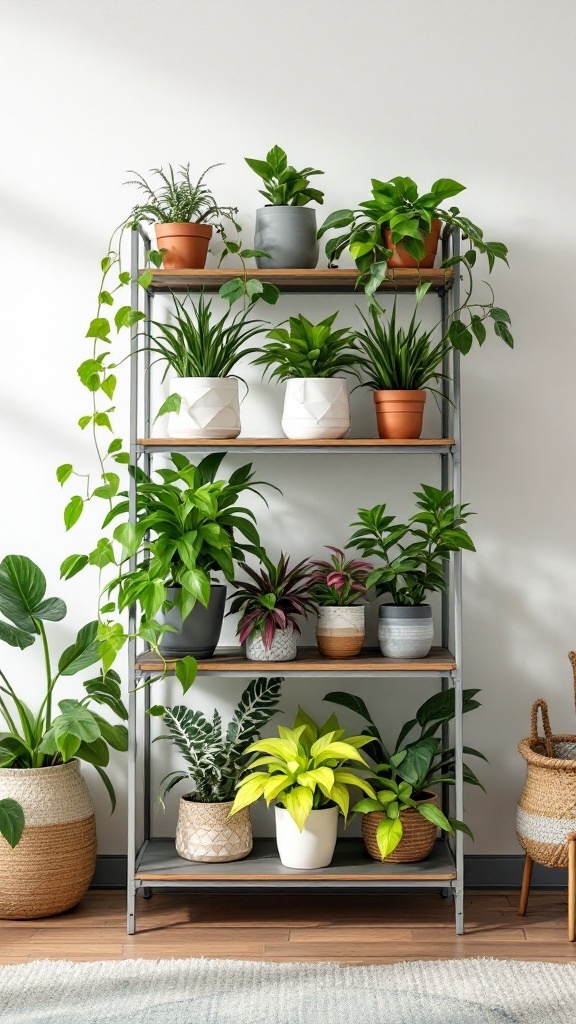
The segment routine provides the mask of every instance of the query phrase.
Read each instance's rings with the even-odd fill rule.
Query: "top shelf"
[[[257,278],[264,283],[275,284],[282,292],[357,292],[357,271],[353,269],[272,270],[266,269],[248,269],[245,274],[248,280]],[[227,269],[171,270],[150,268],[152,279],[149,289],[152,293],[177,292],[187,290],[217,292],[223,284],[243,274],[241,267]],[[379,287],[379,291],[414,291],[421,283],[429,283],[433,291],[451,287],[453,283],[453,269],[416,270],[406,269],[389,269],[387,278]]]

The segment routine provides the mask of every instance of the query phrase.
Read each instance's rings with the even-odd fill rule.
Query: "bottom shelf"
[[[378,862],[367,856],[362,839],[338,839],[333,861],[328,867],[311,871],[287,868],[279,862],[275,839],[255,839],[252,853],[243,860],[226,863],[206,863],[190,862],[178,857],[172,839],[151,839],[141,849],[135,878],[137,882],[184,885],[227,884],[253,886],[289,887],[299,884],[315,883],[395,885],[409,883],[428,885],[455,880],[456,874],[453,857],[448,844],[443,840],[438,840],[432,853],[426,860],[417,863],[399,864]]]

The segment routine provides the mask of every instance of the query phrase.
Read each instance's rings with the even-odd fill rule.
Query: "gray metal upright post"
[[[129,607],[128,628],[131,638],[128,643],[128,711],[129,715],[128,786],[127,875],[127,926],[128,934],[135,934],[135,900],[136,896],[135,875],[136,850],[137,752],[137,702],[135,672],[136,646],[133,638],[136,628],[137,605],[133,604]],[[129,483],[129,522],[136,523],[136,482],[134,474],[137,464],[138,406],[138,323],[131,326],[130,355],[130,464],[132,468]],[[133,229],[131,239],[131,304],[133,309],[137,309],[139,300],[138,269],[139,235],[137,231]],[[130,560],[130,571],[134,571],[136,564],[136,554]]]

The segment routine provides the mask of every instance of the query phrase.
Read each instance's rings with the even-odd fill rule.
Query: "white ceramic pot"
[[[378,639],[383,656],[402,659],[412,659],[423,658],[428,655],[434,636],[434,626],[431,607],[427,605],[410,607],[406,606],[381,605],[379,609]]]
[[[310,870],[321,868],[330,864],[333,856],[337,838],[338,806],[333,806],[311,811],[301,832],[286,809],[277,805],[275,809],[276,831],[276,841],[281,862],[285,867]]]
[[[241,431],[238,388],[238,380],[234,377],[198,377],[194,378],[171,378],[169,388],[170,394],[179,394],[181,398],[180,411],[169,413],[168,428],[168,436],[174,438],[201,438],[224,439],[237,437]]]
[[[252,851],[253,841],[249,808],[244,808],[232,817],[228,816],[234,801],[218,803],[201,803],[192,799],[193,794],[187,794],[180,798],[175,844],[178,855],[190,861],[211,863],[236,861],[245,857]]]
[[[348,606],[320,606],[318,612],[318,620],[316,632],[316,640],[321,654],[328,657],[337,658],[343,658],[352,657],[360,653],[365,635],[365,606],[361,604]]]
[[[254,631],[249,635],[246,641],[246,654],[247,660],[262,661],[290,661],[296,658],[297,644],[293,626],[290,622],[284,630],[276,629],[270,649],[266,650],[262,634]]]
[[[283,413],[281,424],[285,435],[292,439],[334,439],[343,438],[350,429],[350,411],[347,384],[344,378],[291,378],[286,383]]]

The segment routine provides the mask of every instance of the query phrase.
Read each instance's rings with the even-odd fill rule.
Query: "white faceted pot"
[[[386,657],[403,659],[422,658],[428,655],[434,636],[434,626],[431,607],[427,605],[410,607],[406,606],[381,605],[379,609],[378,639],[382,654]]]
[[[324,656],[336,658],[343,658],[352,657],[360,653],[365,635],[365,605],[345,606],[320,606],[318,612],[318,621],[316,633],[316,639],[320,653]]]
[[[281,862],[285,867],[311,870],[328,866],[332,859],[337,839],[338,807],[334,806],[311,811],[301,832],[286,809],[277,805],[275,809],[276,833],[276,841]]]
[[[284,630],[276,629],[274,635],[270,649],[266,650],[262,634],[253,630],[246,640],[246,654],[247,660],[262,661],[288,661],[296,659],[297,645],[293,625],[289,623]]]
[[[197,438],[224,439],[237,437],[241,431],[238,386],[238,380],[233,377],[196,377],[192,378],[171,378],[169,388],[171,394],[177,394],[181,396],[180,412],[170,412],[168,422],[168,436],[174,438]]]
[[[350,411],[346,379],[336,378],[291,378],[286,383],[285,399],[281,424],[286,437],[293,439],[336,439],[344,437],[350,429]]]
[[[253,841],[249,808],[244,808],[232,817],[228,817],[234,801],[215,803],[201,803],[194,800],[191,793],[180,798],[175,844],[177,852],[181,857],[190,861],[211,863],[236,861],[245,857],[252,851]]]

